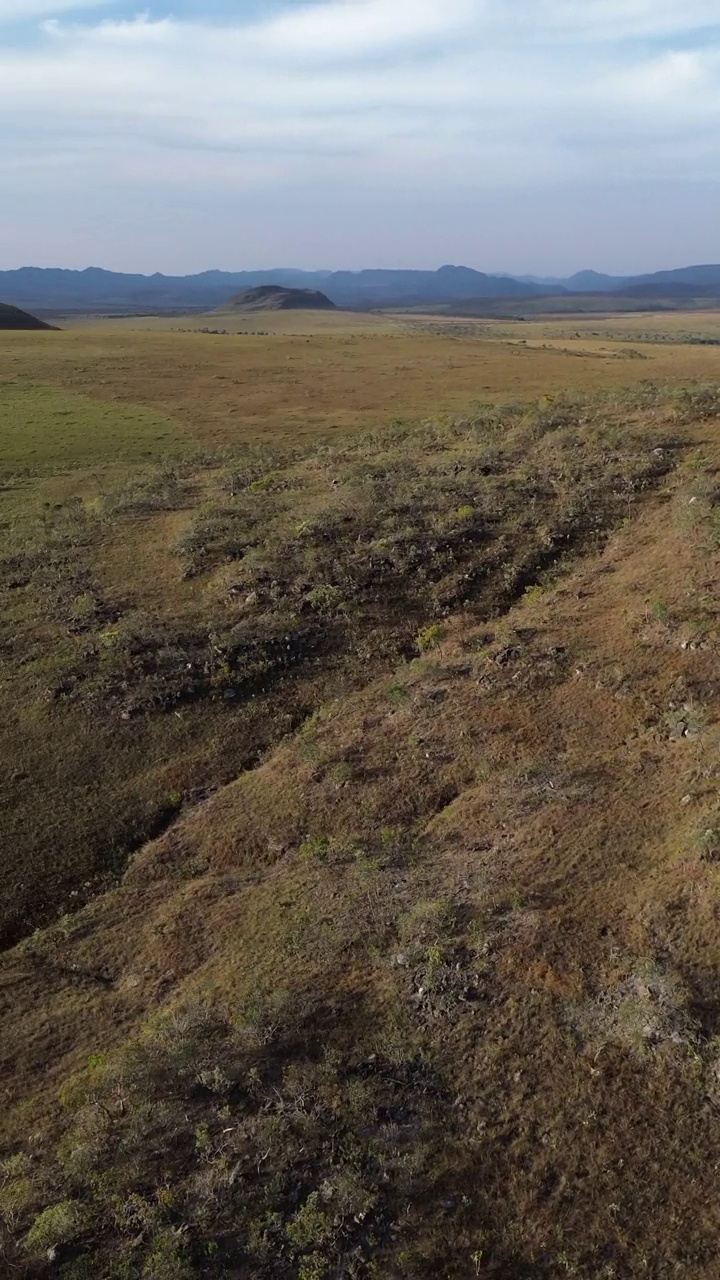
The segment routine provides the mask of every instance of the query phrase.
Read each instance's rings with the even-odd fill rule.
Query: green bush
[[[47,1208],[36,1218],[26,1238],[27,1247],[33,1253],[41,1253],[47,1250],[72,1241],[82,1234],[85,1224],[85,1217],[82,1207],[76,1202],[67,1200]]]
[[[416,637],[416,643],[419,650],[422,654],[429,652],[438,647],[447,634],[446,628],[438,624],[433,624],[421,630]]]

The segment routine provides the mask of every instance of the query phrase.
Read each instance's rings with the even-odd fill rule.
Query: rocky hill
[[[321,291],[308,289],[301,289],[272,285],[263,285],[246,290],[234,296],[222,310],[230,309],[242,312],[298,310],[336,310],[335,304]]]

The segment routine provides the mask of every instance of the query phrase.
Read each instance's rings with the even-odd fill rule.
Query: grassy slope
[[[543,407],[495,410],[451,425],[355,436],[352,443],[300,453],[252,449],[229,456],[204,456],[140,473],[120,487],[85,484],[85,492],[9,521],[0,577],[7,603],[1,634],[6,677],[0,692],[2,753],[15,764],[6,784],[7,885],[0,897],[3,932],[9,940],[98,890],[98,879],[121,870],[129,853],[205,789],[236,775],[322,701],[364,681],[415,649],[422,629],[465,607],[490,617],[572,547],[592,544],[668,466],[647,450],[663,400],[644,390],[637,401],[635,427],[625,426],[630,400],[556,401]]]
[[[715,474],[720,463],[716,399],[644,392],[629,398],[551,403],[406,435],[369,437],[310,456],[265,450],[183,461],[156,471],[81,471],[14,484],[4,493],[16,563],[3,622],[6,759],[27,752],[10,780],[19,819],[9,850],[36,813],[44,880],[56,905],[75,874],[75,850],[91,851],[79,882],[123,867],[129,840],[107,840],[120,823],[172,825],[133,858],[121,882],[6,953],[0,965],[2,1072],[8,1087],[1,1194],[6,1265],[43,1275],[42,1251],[57,1246],[54,1272],[70,1276],[392,1276],[714,1276],[717,1023],[715,789],[718,768]],[[311,649],[288,680],[271,645],[295,620],[333,644],[319,665]],[[512,601],[560,555],[566,533],[579,564],[557,566],[542,590]],[[244,761],[265,744],[269,751],[239,778]],[[42,505],[54,486],[62,501],[48,515]],[[30,494],[41,520],[19,518]],[[246,683],[260,675],[269,703]],[[202,786],[230,783],[203,800]]]

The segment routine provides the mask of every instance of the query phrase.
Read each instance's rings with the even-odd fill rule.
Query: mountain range
[[[241,291],[269,284],[286,288],[321,290],[338,307],[353,309],[444,307],[487,299],[520,299],[605,294],[631,299],[666,300],[671,304],[688,299],[720,298],[720,265],[701,265],[631,277],[608,276],[588,269],[565,279],[491,275],[463,266],[444,266],[436,271],[418,270],[304,271],[293,268],[234,272],[214,270],[182,277],[117,273],[94,267],[82,271],[30,267],[0,272],[0,298],[3,302],[49,315],[68,313],[108,313],[198,310],[216,308]]]

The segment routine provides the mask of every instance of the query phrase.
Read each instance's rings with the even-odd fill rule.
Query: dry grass
[[[716,391],[644,389],[466,413],[433,427],[403,427],[310,448],[284,438],[199,456],[188,446],[158,467],[127,461],[23,478],[4,492],[3,757],[15,761],[7,790],[10,946],[0,960],[0,1067],[3,1088],[0,1263],[11,1274],[109,1280],[241,1276],[258,1280],[393,1277],[520,1280],[684,1275],[716,1280],[719,990],[718,985],[720,710],[717,690],[720,442]]]
[[[475,402],[529,398],[575,389],[622,388],[643,379],[660,385],[674,380],[711,379],[720,373],[720,349],[646,345],[644,362],[630,361],[622,343],[606,344],[604,352],[582,343],[523,343],[501,337],[454,337],[408,328],[312,333],[308,336],[284,332],[262,336],[222,336],[188,333],[144,332],[116,327],[123,322],[105,322],[92,328],[53,334],[5,334],[0,351],[0,381],[11,380],[21,389],[38,384],[121,407],[143,405],[192,435],[200,445],[219,447],[255,442],[295,444],[358,429],[372,429],[399,419],[408,424],[466,411]],[[167,440],[166,452],[175,448],[175,440]]]
[[[635,398],[567,399],[482,412],[451,425],[390,431],[309,452],[253,449],[139,471],[116,487],[8,520],[0,578],[7,604],[1,636],[6,677],[1,693],[3,754],[15,762],[7,787],[8,886],[2,897],[5,938],[9,941],[89,896],[123,867],[130,853],[168,824],[198,793],[242,772],[324,700],[358,685],[405,657],[432,650],[444,634],[439,622],[461,611],[491,618],[574,553],[597,546],[672,466],[678,408],[647,389]]]
[[[150,334],[189,333],[203,334],[210,331],[211,336],[227,336],[237,334],[257,336],[296,336],[302,338],[321,335],[329,335],[337,337],[367,335],[380,336],[402,332],[404,323],[389,316],[360,312],[298,310],[243,313],[227,306],[213,311],[190,315],[170,316],[124,317],[111,320],[88,316],[74,317],[60,322],[63,328],[72,330],[103,329],[115,333],[129,332]]]

